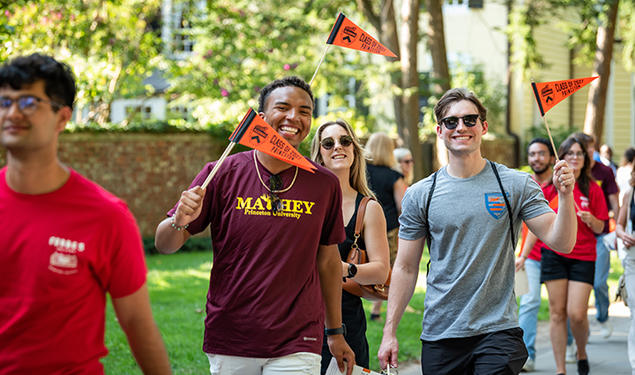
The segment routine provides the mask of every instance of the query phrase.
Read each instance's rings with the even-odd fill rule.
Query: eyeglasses
[[[24,95],[17,98],[4,97],[0,97],[0,113],[3,114],[9,111],[13,104],[17,103],[18,108],[21,113],[27,116],[32,115],[36,110],[39,103],[49,103],[54,110],[60,109],[63,105],[53,101],[47,100],[31,95]]]
[[[462,120],[466,127],[472,127],[476,125],[479,118],[479,114],[469,114],[471,115],[466,115],[462,117],[452,116],[447,117],[440,120],[439,123],[445,126],[449,130],[453,130],[458,126],[459,120]]]
[[[398,163],[409,164],[413,164],[414,162],[414,160],[412,159],[406,159],[402,160]]]
[[[320,141],[322,147],[326,150],[331,150],[335,145],[335,141],[332,137],[329,137],[322,139],[321,143]],[[350,146],[353,142],[353,140],[351,136],[346,135],[339,137],[339,142],[342,147],[346,147]]]
[[[566,153],[565,156],[572,158],[583,158],[585,154],[582,152],[578,152],[570,151]]]
[[[282,209],[281,199],[273,192],[282,189],[282,181],[279,175],[275,175],[271,175],[269,179],[269,186],[271,203],[271,207],[273,212],[277,212]]]

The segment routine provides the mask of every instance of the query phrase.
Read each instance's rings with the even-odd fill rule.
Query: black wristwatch
[[[337,335],[341,334],[345,336],[346,334],[346,327],[344,323],[342,323],[342,326],[338,328],[333,328],[329,329],[325,328],[325,335],[328,336]]]
[[[351,278],[355,277],[356,273],[357,273],[357,269],[356,265],[352,263],[348,263],[348,273],[346,277],[347,278]]]

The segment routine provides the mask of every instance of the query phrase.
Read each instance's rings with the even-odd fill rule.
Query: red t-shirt
[[[318,168],[313,174],[299,168],[296,180],[288,191],[276,194],[282,201],[282,209],[274,213],[269,202],[270,194],[259,180],[254,162],[254,151],[248,151],[228,157],[208,187],[200,216],[187,229],[194,234],[202,231],[210,224],[214,255],[207,301],[207,312],[203,350],[208,353],[262,358],[282,356],[298,352],[321,353],[324,311],[316,260],[319,245],[337,244],[345,239],[344,227],[341,212],[341,193],[338,180],[331,172],[314,163]],[[296,168],[290,168],[280,173],[283,189],[292,185]],[[216,163],[208,163],[189,186],[200,185]],[[262,181],[268,184],[271,173],[258,161]],[[168,214],[174,214],[175,207]]]
[[[547,246],[539,239],[537,239],[528,257],[529,258],[537,261],[541,261],[541,249]],[[557,197],[557,190],[554,188],[552,183],[546,183],[541,186],[542,192],[548,202]],[[523,246],[526,239],[527,232],[528,230],[525,224],[523,222]],[[522,250],[522,244],[521,248]]]
[[[577,181],[574,188],[574,199],[577,205],[576,212],[578,211],[578,208],[583,211],[590,211],[597,219],[605,221],[608,220],[608,212],[603,192],[599,186],[592,180],[589,184],[589,197],[584,196],[580,190]],[[563,257],[587,261],[596,261],[596,235],[577,215],[577,223],[578,227],[576,243],[571,253],[567,254],[557,253]],[[550,202],[550,206],[557,212],[557,196]]]
[[[27,195],[14,192],[6,185],[6,167],[0,170],[0,296],[0,374],[103,374],[103,367],[98,359],[108,354],[104,342],[105,310],[105,295],[108,291],[113,298],[124,297],[138,290],[146,280],[145,261],[139,232],[135,220],[123,202],[97,185],[71,170],[69,180],[55,192],[38,195]]]

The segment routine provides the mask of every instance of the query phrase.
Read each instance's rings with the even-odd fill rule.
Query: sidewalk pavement
[[[595,319],[595,308],[590,308],[588,313],[591,333],[587,347],[587,351],[590,367],[590,374],[605,375],[632,375],[627,354],[627,337],[630,324],[629,309],[620,302],[611,303],[609,312],[610,320],[613,326],[613,333],[607,340],[601,336],[599,326]],[[556,370],[549,334],[549,322],[539,322],[538,333],[536,341],[536,349],[537,353],[535,371],[527,374],[536,375],[554,375]],[[420,363],[416,362],[408,362],[399,367],[399,375],[421,375]],[[577,364],[567,364],[567,374],[577,374]]]

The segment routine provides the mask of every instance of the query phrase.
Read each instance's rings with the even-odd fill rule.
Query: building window
[[[136,118],[144,120],[152,119],[152,107],[143,105],[138,106],[134,105],[130,105],[125,107],[126,118]]]
[[[186,0],[182,1],[172,0],[163,0],[162,9],[162,18],[163,22],[162,31],[162,37],[167,55],[173,58],[180,59],[184,59],[189,57],[193,51],[194,40],[192,34],[192,23],[197,12],[204,11],[205,5],[205,1],[197,0]]]

